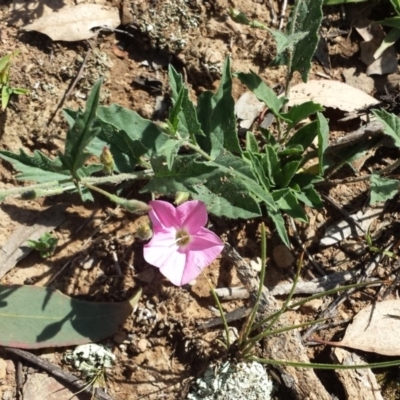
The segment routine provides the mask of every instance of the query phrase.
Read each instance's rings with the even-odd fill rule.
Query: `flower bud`
[[[149,240],[153,235],[153,232],[150,224],[149,222],[147,223],[141,223],[138,227],[136,233],[136,238],[137,236],[140,240],[145,241]]]
[[[114,161],[112,154],[109,149],[108,146],[104,146],[104,147],[100,156],[100,160],[103,165],[103,172],[108,175],[112,175],[115,166]]]
[[[113,195],[111,195],[109,199],[124,208],[130,212],[140,215],[148,213],[151,209],[151,208],[147,203],[137,200],[130,200]]]
[[[174,201],[176,205],[179,205],[185,202],[189,199],[190,194],[187,192],[177,192],[175,196],[175,201]]]

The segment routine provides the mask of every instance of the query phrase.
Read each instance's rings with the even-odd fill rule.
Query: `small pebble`
[[[305,314],[313,314],[319,310],[322,307],[323,303],[323,299],[314,299],[302,305],[300,309]]]
[[[145,352],[147,348],[149,343],[147,339],[140,339],[137,344],[137,348],[141,353]]]
[[[291,252],[285,245],[282,244],[277,246],[273,249],[273,258],[278,267],[283,268],[283,269],[288,268],[294,263],[295,259],[292,253]]]
[[[11,360],[7,360],[6,363],[7,361],[6,373],[10,375],[14,375],[15,373],[15,365],[13,361]]]
[[[4,379],[6,376],[7,362],[2,358],[0,358],[0,380]]]

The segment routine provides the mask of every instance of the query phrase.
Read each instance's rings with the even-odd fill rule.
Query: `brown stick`
[[[27,361],[65,382],[74,386],[80,391],[84,391],[89,393],[93,393],[91,387],[84,381],[79,379],[74,375],[47,361],[33,354],[26,351],[14,348],[5,347],[5,350],[10,353]],[[96,388],[95,396],[97,400],[114,400],[100,388]]]

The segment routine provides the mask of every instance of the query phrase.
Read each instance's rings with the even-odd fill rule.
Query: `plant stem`
[[[250,357],[248,361],[255,361],[263,364],[276,365],[281,365],[297,367],[318,369],[331,370],[339,369],[343,370],[352,369],[356,369],[363,368],[361,369],[372,368],[385,368],[400,365],[400,360],[396,360],[392,361],[377,363],[364,364],[350,365],[328,364],[311,363],[291,362],[293,361],[278,360],[264,359],[256,357]]]
[[[292,78],[293,72],[292,74],[293,54],[293,45],[289,47],[288,51],[288,55],[287,72],[285,86],[285,97],[288,97],[289,94],[290,84]],[[296,0],[295,3],[292,15],[293,21],[292,19],[290,32],[288,34],[289,36],[294,34],[296,27],[297,18],[299,10],[300,4],[303,0]]]
[[[253,348],[254,344],[248,347],[248,339],[249,335],[252,330],[253,323],[258,311],[263,290],[265,278],[266,268],[266,260],[267,250],[266,237],[265,226],[263,222],[261,225],[261,272],[259,282],[259,286],[255,303],[249,316],[246,321],[242,330],[243,333],[240,336],[240,341],[242,345],[243,343],[246,350],[247,348],[246,354]]]
[[[0,202],[9,196],[29,194],[29,191],[33,193],[26,198],[34,198],[56,194],[60,194],[66,191],[71,190],[76,188],[74,180],[66,175],[66,178],[61,180],[48,182],[22,187],[8,189],[0,191]],[[125,173],[101,177],[84,177],[79,180],[79,183],[83,185],[88,184],[95,184],[93,185],[108,183],[119,183],[126,180],[148,179],[154,176],[154,172],[149,169],[147,170],[130,173]]]
[[[193,150],[199,154],[208,161],[213,161],[213,159],[204,151],[197,145],[195,145],[190,142],[185,141],[184,144],[185,145]]]

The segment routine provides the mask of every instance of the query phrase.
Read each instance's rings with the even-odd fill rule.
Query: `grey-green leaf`
[[[308,74],[311,67],[311,62],[317,47],[319,38],[318,36],[323,16],[322,10],[323,0],[298,0],[292,10],[289,19],[287,30],[288,36],[298,32],[309,32],[306,36],[293,45],[292,50],[292,58],[291,69],[289,72],[290,80],[295,72],[296,71],[300,72],[303,82],[307,82],[308,78]]]
[[[115,104],[108,107],[99,107],[97,113],[98,118],[105,123],[113,126],[119,131],[124,131],[127,136],[120,139],[123,141],[118,141],[118,148],[125,143],[128,144],[128,138],[130,142],[126,152],[129,156],[135,159],[145,156],[150,157],[158,154],[159,150],[169,138],[156,124],[143,118],[134,111],[127,109]],[[102,131],[99,136],[103,140],[108,141],[112,139]]]
[[[232,79],[230,63],[230,59],[227,58],[224,65],[220,84],[216,93],[204,92],[199,96],[197,109],[198,117],[202,127],[205,137],[198,137],[197,140],[202,149],[208,153],[213,158],[217,157],[224,149],[236,153],[241,153],[237,132],[236,123],[236,119],[234,111],[234,100],[232,96]]]
[[[169,79],[172,92],[172,98],[175,103],[174,108],[181,95],[180,108],[179,112],[177,116],[179,123],[177,126],[181,137],[184,138],[190,136],[193,142],[196,142],[196,136],[204,136],[201,126],[199,122],[195,107],[189,96],[189,90],[184,84],[182,77],[170,64],[169,69]]]
[[[68,346],[99,341],[113,334],[132,312],[133,301],[137,302],[137,299],[120,303],[102,303],[90,302],[71,298],[51,288],[30,286],[14,286],[0,285],[0,345],[28,349],[51,347]]]
[[[64,169],[58,157],[52,160],[42,153],[36,150],[33,154],[33,156],[28,155],[22,150],[17,154],[3,150],[0,150],[0,157],[11,163],[16,170],[20,172],[17,176],[17,179],[32,181],[39,183],[44,183],[48,182],[68,179],[70,175],[68,170]]]
[[[373,205],[377,203],[386,201],[391,199],[398,193],[400,186],[399,180],[384,178],[377,174],[372,174],[370,178],[370,185],[371,193],[370,204]]]
[[[75,121],[72,127],[68,130],[65,145],[65,149],[63,154],[60,154],[60,158],[64,166],[70,170],[74,178],[78,178],[77,170],[83,166],[89,155],[89,153],[85,150],[90,141],[100,132],[99,128],[94,128],[93,124],[96,118],[96,113],[99,101],[102,80],[100,79],[94,84],[87,101],[85,111],[77,113]]]
[[[258,75],[253,72],[248,73],[237,73],[236,75],[241,82],[243,84],[247,86],[249,90],[251,90],[260,101],[264,102],[269,109],[276,115],[278,115],[280,110],[282,107],[286,100],[284,97],[278,97],[273,90],[266,85]]]
[[[384,110],[373,110],[372,112],[376,117],[383,125],[383,132],[393,138],[395,145],[400,148],[400,118],[395,115]]]

